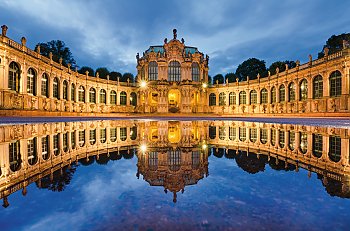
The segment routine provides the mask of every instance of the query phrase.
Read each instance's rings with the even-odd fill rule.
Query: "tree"
[[[269,68],[268,67],[268,72],[269,70],[271,75],[272,75],[276,74],[276,70],[277,66],[279,68],[279,72],[282,72],[286,70],[286,64],[287,64],[289,69],[296,67],[296,63],[294,61],[290,61],[286,60],[287,61],[277,61],[271,64]]]
[[[120,81],[123,82],[127,82],[128,78],[129,80],[129,82],[134,82],[134,77],[132,73],[124,73],[122,77],[121,79],[120,77]]]
[[[318,58],[322,58],[324,55],[324,49],[327,47],[329,50],[329,54],[332,54],[337,52],[338,51],[342,50],[343,46],[343,40],[348,41],[346,42],[350,43],[350,33],[342,33],[344,34],[337,35],[333,35],[326,41],[326,45],[323,46],[323,50],[322,51],[318,53]]]
[[[256,79],[258,74],[259,74],[262,76],[266,75],[266,70],[265,61],[254,58],[250,58],[239,65],[237,69],[235,74],[239,79],[239,81],[246,81],[248,75],[250,80]]]
[[[78,71],[80,74],[84,74],[85,76],[86,72],[87,70],[89,73],[88,75],[93,77],[95,76],[95,72],[94,71],[91,67],[85,66],[81,67]]]
[[[52,53],[52,57],[53,61],[58,62],[61,57],[62,59],[62,65],[67,66],[68,63],[70,63],[72,68],[76,68],[76,63],[70,50],[68,47],[66,47],[64,42],[60,40],[52,40],[52,41],[45,43],[38,43],[35,48],[36,51],[39,45],[40,47],[40,54],[44,56],[49,57],[50,52]]]
[[[225,80],[226,82],[227,78],[229,83],[236,82],[236,75],[233,73],[227,73],[225,76]]]
[[[111,72],[110,73],[110,80],[117,81],[118,77],[121,78],[122,78],[122,74],[118,72],[113,71]]]
[[[224,83],[224,78],[222,74],[218,74],[214,76],[213,79],[213,84],[216,84],[217,80],[219,85],[220,84]]]
[[[99,74],[99,78],[106,79],[107,79],[107,75],[111,74],[110,73],[109,70],[105,67],[100,67],[96,69],[96,76],[98,72]]]

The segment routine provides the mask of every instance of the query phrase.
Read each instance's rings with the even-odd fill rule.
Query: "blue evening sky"
[[[234,71],[240,63],[248,58],[254,57],[265,60],[268,67],[273,61],[282,60],[298,60],[306,63],[308,54],[317,57],[317,53],[321,50],[325,42],[331,35],[345,33],[350,31],[349,1],[338,0],[328,1],[324,0],[314,1],[297,0],[287,1],[261,1],[247,0],[243,1],[223,0],[204,0],[200,1],[190,0],[165,1],[157,0],[152,1],[136,0],[123,1],[107,0],[91,1],[79,0],[75,1],[5,0],[0,0],[0,24],[5,24],[9,27],[8,36],[19,42],[22,35],[27,38],[29,47],[34,48],[35,44],[52,40],[63,40],[71,50],[79,66],[87,65],[95,68],[105,66],[110,70],[136,73],[136,53],[145,51],[149,46],[162,44],[165,37],[172,38],[172,29],[177,27],[179,39],[184,38],[186,45],[198,47],[200,51],[210,56],[210,74],[225,73]]]

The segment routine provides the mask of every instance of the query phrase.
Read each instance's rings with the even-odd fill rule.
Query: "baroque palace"
[[[238,167],[247,172],[253,174],[264,171],[266,164],[275,170],[284,171],[294,171],[298,172],[301,168],[306,170],[309,177],[314,173],[330,195],[345,198],[350,198],[350,166],[349,159],[350,137],[349,129],[283,124],[235,121],[151,121],[129,120],[97,120],[93,121],[6,125],[0,126],[0,197],[5,208],[10,205],[9,196],[21,189],[24,196],[28,193],[27,187],[31,184],[35,184],[39,188],[45,188],[56,191],[62,191],[69,183],[77,167],[87,166],[94,163],[105,164],[110,161],[116,161],[122,158],[126,159],[137,158],[137,165],[134,173],[138,179],[141,175],[151,186],[164,187],[165,194],[169,192],[173,194],[173,201],[176,202],[178,193],[184,193],[187,186],[194,185],[209,175],[208,166],[208,157],[212,155],[218,158],[225,157],[230,161],[236,161]]]
[[[115,116],[121,113],[156,113],[160,114],[173,113],[189,114],[196,113],[231,116],[349,116],[350,100],[349,96],[350,48],[344,43],[343,50],[329,55],[326,48],[324,58],[313,60],[310,54],[308,63],[303,64],[297,63],[296,68],[286,69],[283,73],[276,70],[276,74],[242,82],[218,84],[208,83],[208,67],[209,57],[198,51],[196,47],[185,46],[184,39],[177,40],[177,30],[173,30],[173,38],[169,42],[166,38],[163,45],[152,46],[143,53],[142,57],[137,53],[137,83],[130,83],[101,79],[97,77],[80,74],[75,70],[53,61],[51,57],[40,56],[40,46],[36,52],[26,47],[26,38],[22,37],[20,44],[6,36],[8,27],[3,24],[0,42],[0,115],[44,115],[87,116],[92,115]]]

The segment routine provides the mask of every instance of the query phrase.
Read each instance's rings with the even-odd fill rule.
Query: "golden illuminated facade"
[[[129,115],[133,113],[144,113],[165,115],[172,113],[191,115],[195,113],[228,116],[311,116],[319,117],[328,116],[349,116],[350,101],[349,97],[350,49],[344,42],[343,49],[331,55],[326,48],[324,58],[313,60],[310,54],[308,63],[303,64],[297,63],[297,67],[281,72],[276,69],[277,74],[262,78],[240,82],[219,84],[215,83],[211,85],[208,81],[208,68],[209,57],[198,51],[196,47],[186,47],[184,39],[178,40],[176,29],[172,40],[165,39],[163,45],[151,47],[143,53],[142,57],[137,53],[137,83],[125,83],[102,79],[81,74],[52,60],[52,56],[48,58],[40,55],[40,50],[34,51],[26,47],[26,38],[22,38],[20,44],[6,36],[7,28],[4,24],[0,40],[0,115],[10,116],[14,115],[39,116],[43,115],[60,116],[108,116]]]
[[[110,121],[65,122],[22,125],[6,125],[0,127],[0,196],[4,201],[3,207],[9,205],[8,196],[21,189],[24,196],[27,192],[27,186],[35,182],[37,187],[60,191],[64,190],[64,185],[56,183],[61,181],[68,182],[79,162],[82,166],[94,163],[105,164],[111,160],[117,160],[121,158],[129,159],[135,155],[138,159],[137,166],[137,176],[143,175],[143,179],[153,186],[160,186],[174,194],[173,200],[177,201],[176,194],[184,191],[186,186],[195,184],[208,175],[208,156],[225,157],[236,161],[238,166],[249,173],[256,173],[264,170],[267,164],[276,170],[297,171],[301,168],[308,170],[311,177],[311,171],[316,173],[330,194],[342,197],[350,197],[349,129],[294,125],[233,121],[149,121],[118,120]]]

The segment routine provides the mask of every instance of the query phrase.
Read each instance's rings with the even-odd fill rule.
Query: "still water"
[[[0,214],[1,230],[281,230],[348,230],[350,223],[350,166],[349,162],[350,134],[347,123],[314,123],[307,121],[302,124],[247,121],[165,120],[95,120],[91,121],[73,121],[20,124],[5,124],[0,127],[0,197],[3,203]]]

